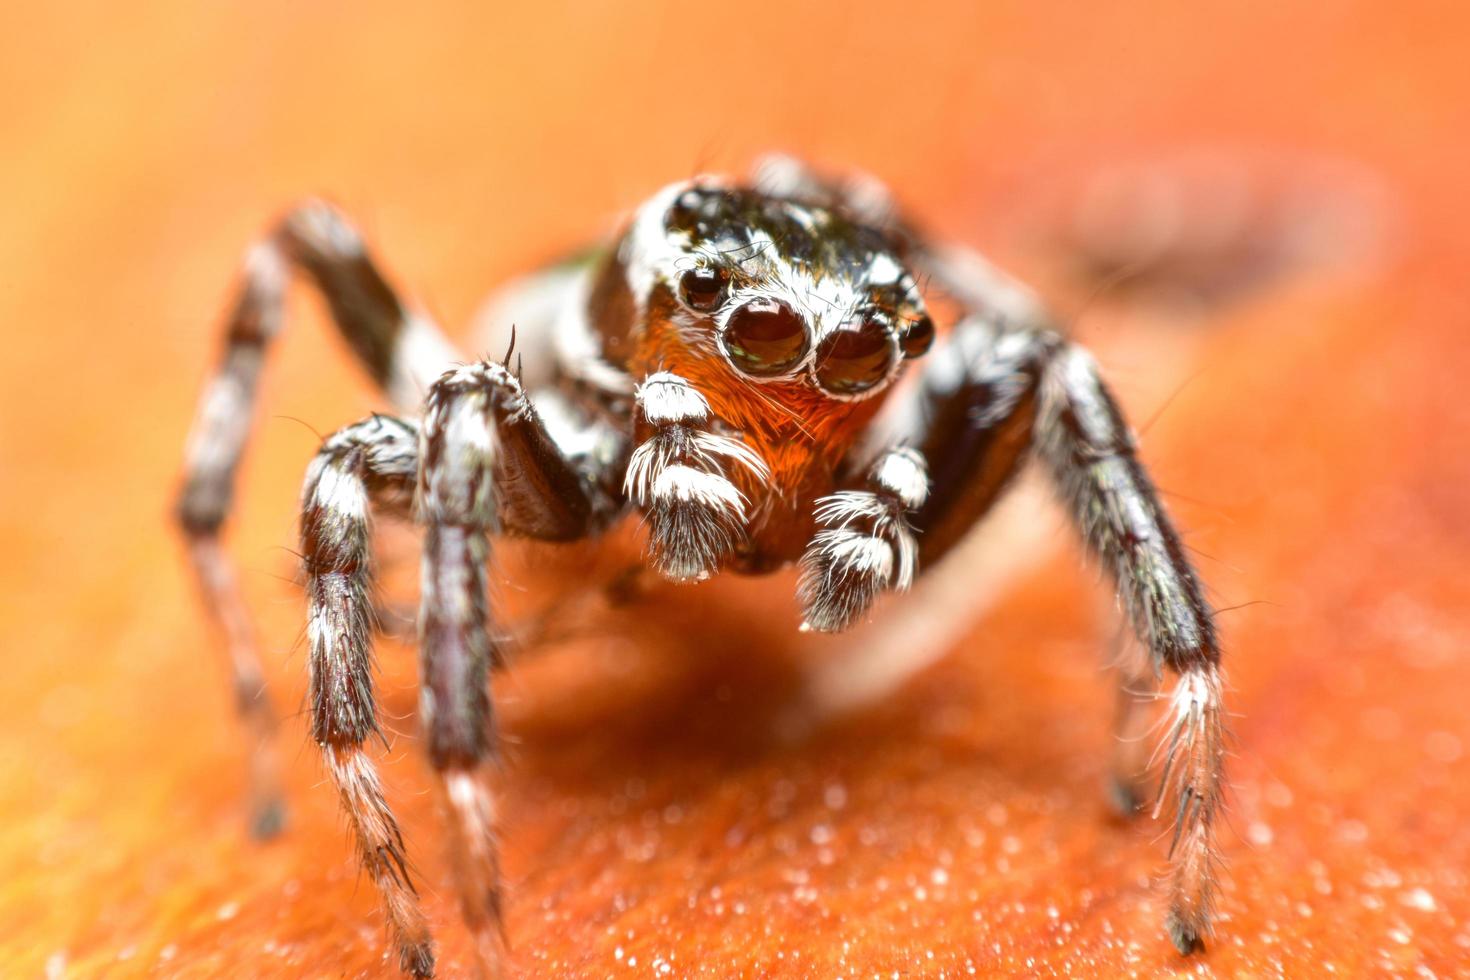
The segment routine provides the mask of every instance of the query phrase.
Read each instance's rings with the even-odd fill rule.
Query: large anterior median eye
[[[766,298],[756,298],[747,302],[732,313],[721,336],[721,342],[726,353],[739,370],[751,376],[766,377],[785,374],[798,365],[807,355],[810,344],[805,322],[801,316],[780,301]]]
[[[839,395],[854,395],[871,389],[885,380],[896,358],[896,340],[882,321],[871,316],[844,324],[823,339],[817,350],[814,371],[819,385],[829,392]]]

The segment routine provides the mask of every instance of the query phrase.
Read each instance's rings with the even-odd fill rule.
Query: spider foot
[[[252,806],[249,824],[250,836],[257,841],[268,841],[280,835],[285,828],[286,808],[283,801],[278,797],[258,800]]]
[[[1169,914],[1166,924],[1166,928],[1173,943],[1181,955],[1188,956],[1205,950],[1202,934],[1207,927],[1201,922],[1193,921],[1194,917],[1179,909],[1172,909]]]
[[[495,808],[487,767],[480,765],[469,767],[451,767],[441,773],[441,786],[450,824],[450,852],[460,897],[463,918],[474,939],[477,975],[486,978],[501,977],[507,941],[504,924],[500,874],[495,829]]]
[[[1147,807],[1148,794],[1146,789],[1140,781],[1118,774],[1109,777],[1107,788],[1107,800],[1116,815],[1123,818],[1132,818]]]
[[[421,941],[400,941],[398,950],[400,971],[408,975],[422,980],[434,977],[435,959],[431,942],[426,939]]]
[[[1155,816],[1166,815],[1174,825],[1170,854],[1170,910],[1165,924],[1169,935],[1180,954],[1187,955],[1203,948],[1203,938],[1210,933],[1215,908],[1216,872],[1219,859],[1214,840],[1214,822],[1221,795],[1223,747],[1220,677],[1214,666],[1191,667],[1181,673],[1172,698],[1173,722],[1168,732],[1159,800],[1154,809]]]

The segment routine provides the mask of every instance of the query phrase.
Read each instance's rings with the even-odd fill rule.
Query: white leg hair
[[[1182,953],[1193,952],[1213,930],[1216,883],[1219,859],[1214,839],[1214,827],[1223,791],[1224,732],[1221,677],[1215,665],[1203,664],[1185,669],[1178,677],[1170,701],[1170,720],[1163,745],[1164,759],[1158,798],[1153,811],[1154,818],[1167,817],[1173,825],[1170,851],[1168,932]]]
[[[805,615],[801,629],[834,632],[848,628],[868,610],[877,596],[886,589],[905,591],[911,586],[917,571],[917,543],[906,514],[923,505],[928,493],[927,465],[919,451],[902,446],[883,453],[869,469],[867,490],[842,490],[817,501],[816,520],[821,527],[803,554],[798,593]]]
[[[746,499],[726,474],[726,466],[740,466],[759,481],[768,473],[765,462],[743,442],[708,431],[712,418],[707,399],[684,379],[667,371],[650,375],[635,393],[638,420],[654,429],[654,434],[634,450],[625,475],[625,493],[648,514],[650,561],[661,574],[673,580],[699,580],[710,576],[743,539],[747,525]]]
[[[438,781],[441,799],[448,816],[450,857],[461,899],[462,916],[475,941],[477,966],[482,976],[497,977],[501,975],[502,951],[506,943],[501,896],[500,871],[496,840],[497,815],[489,765],[480,764],[468,767],[456,765],[439,772]]]
[[[308,470],[302,501],[301,550],[307,575],[310,725],[352,828],[362,865],[377,887],[402,970],[419,978],[433,975],[432,941],[408,872],[403,839],[382,791],[375,767],[363,748],[367,738],[379,732],[372,679],[372,562],[370,508],[375,499],[401,508],[413,483],[417,467],[417,427],[405,421],[376,416],[340,431],[325,442]]]

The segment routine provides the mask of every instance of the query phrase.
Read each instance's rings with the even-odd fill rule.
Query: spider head
[[[889,236],[830,209],[744,187],[701,181],[668,188],[641,210],[619,254],[634,298],[642,310],[642,334],[663,360],[701,358],[707,385],[716,371],[725,375],[723,387],[749,392],[749,385],[761,386],[761,395],[803,412],[821,411],[822,404],[863,401],[881,393],[895,380],[905,360],[922,355],[933,341],[934,329],[915,282]]]

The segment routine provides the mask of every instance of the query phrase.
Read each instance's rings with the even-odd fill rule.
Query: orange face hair
[[[666,370],[684,379],[706,399],[720,428],[752,449],[769,468],[760,478],[745,470],[732,477],[751,504],[751,530],[755,551],[784,560],[798,553],[812,530],[811,502],[834,488],[839,467],[908,358],[925,352],[934,330],[898,245],[880,229],[859,224],[835,211],[751,189],[700,182],[670,187],[641,210],[599,278],[598,296],[603,308],[622,308],[614,321],[599,321],[605,351],[635,378]]]

